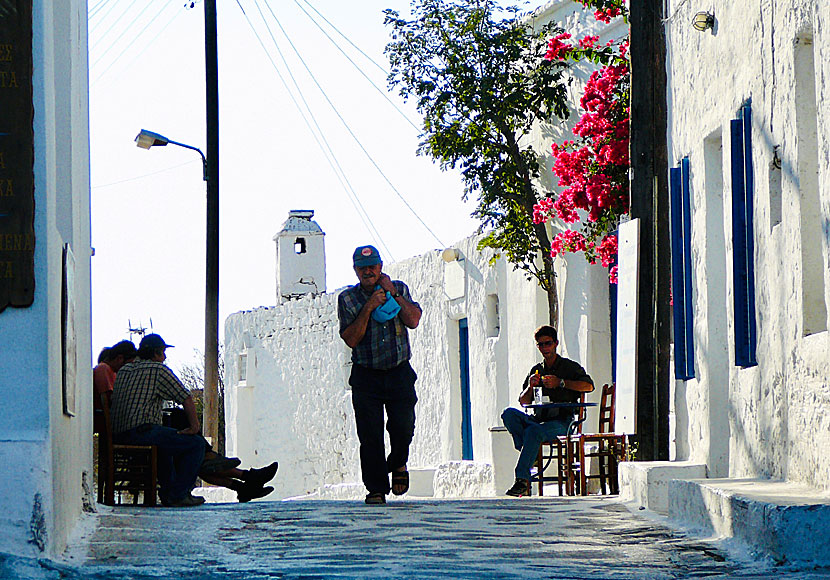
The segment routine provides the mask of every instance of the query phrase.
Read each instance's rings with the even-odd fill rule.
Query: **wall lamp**
[[[199,148],[171,140],[157,133],[142,129],[135,139],[137,147],[144,149],[149,149],[154,146],[165,146],[169,144],[175,145],[198,152],[202,158],[203,166],[203,180],[208,182],[207,160],[204,154]]]
[[[459,260],[460,256],[460,251],[455,248],[447,248],[442,251],[441,256],[444,262],[450,263]]]
[[[714,14],[702,11],[695,14],[692,23],[693,28],[701,32],[714,28],[715,20]]]

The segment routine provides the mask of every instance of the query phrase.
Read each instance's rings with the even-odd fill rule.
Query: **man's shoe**
[[[274,488],[270,486],[263,487],[257,484],[245,483],[237,493],[237,498],[240,503],[244,503],[256,499],[264,497],[274,491]]]
[[[526,479],[516,478],[516,479],[512,487],[506,491],[506,495],[517,497],[530,496],[531,494],[530,482]]]
[[[163,505],[167,507],[192,507],[201,505],[205,503],[205,498],[201,496],[194,496],[189,494],[178,500],[162,500]]]
[[[255,484],[257,487],[261,487],[274,478],[278,468],[278,462],[274,462],[266,467],[256,469],[254,468],[249,469],[245,481],[246,483]]]
[[[368,494],[365,499],[365,503],[371,505],[384,504],[386,503],[385,494],[380,492],[374,492]]]

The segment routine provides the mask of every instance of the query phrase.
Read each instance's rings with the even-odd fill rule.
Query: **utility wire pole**
[[[218,328],[219,319],[218,308],[219,284],[219,179],[218,62],[216,0],[204,0],[205,18],[206,119],[207,164],[206,274],[205,329],[205,365],[203,427],[204,434],[214,445],[218,445]]]
[[[635,421],[638,444],[638,460],[669,460],[669,366],[670,312],[669,300],[670,266],[666,77],[666,45],[662,20],[664,0],[640,0],[631,4],[630,13],[631,103],[631,217],[640,218],[639,275],[638,350]]]

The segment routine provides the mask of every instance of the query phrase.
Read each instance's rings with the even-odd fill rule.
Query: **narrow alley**
[[[561,498],[527,499],[392,501],[385,506],[367,506],[358,501],[290,501],[243,504],[209,504],[193,509],[101,508],[100,514],[89,516],[87,537],[75,539],[62,562],[41,563],[40,578],[143,579],[161,578],[216,579],[410,578],[565,579],[759,578],[780,577],[818,578],[827,576],[769,568],[767,564],[740,560],[721,551],[718,547],[671,530],[630,511],[615,498]]]

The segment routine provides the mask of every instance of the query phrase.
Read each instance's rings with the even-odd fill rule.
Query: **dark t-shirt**
[[[581,365],[574,361],[558,355],[552,366],[545,368],[544,361],[533,366],[523,384],[522,391],[526,390],[531,376],[538,372],[540,376],[555,376],[565,380],[574,380],[587,382],[593,385],[593,381]],[[552,388],[543,387],[543,395],[550,397],[550,402],[578,402],[582,393],[565,388]],[[534,409],[535,417],[541,422],[548,421],[553,419],[570,420],[578,413],[576,409]]]

